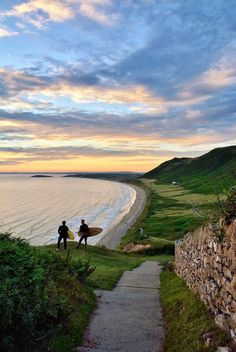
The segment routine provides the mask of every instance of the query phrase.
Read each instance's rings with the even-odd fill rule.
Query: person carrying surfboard
[[[87,224],[86,224],[84,219],[82,219],[81,221],[80,230],[79,228],[80,239],[78,245],[77,244],[76,249],[78,249],[83,239],[84,239],[85,243],[85,249],[87,249],[87,238],[89,234],[89,228]]]
[[[58,236],[57,250],[61,249],[60,248],[60,243],[63,238],[64,244],[64,250],[66,250],[67,246],[67,240],[68,236],[67,233],[69,230],[69,229],[66,225],[66,221],[62,221],[62,225],[59,226],[58,230],[59,238]]]

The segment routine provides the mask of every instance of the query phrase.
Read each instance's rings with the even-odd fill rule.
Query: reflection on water
[[[74,232],[78,231],[81,218],[85,218],[86,222],[91,226],[98,226],[104,228],[103,235],[117,224],[129,210],[135,199],[136,193],[134,189],[121,183],[99,180],[79,178],[66,178],[59,176],[48,178],[33,178],[28,175],[0,175],[0,232],[7,231],[11,232],[16,236],[28,239],[31,244],[38,245],[55,242],[57,238],[57,229],[62,220],[66,220],[68,225]]]

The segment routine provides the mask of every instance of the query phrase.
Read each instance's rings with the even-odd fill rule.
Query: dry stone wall
[[[177,274],[183,278],[191,289],[199,293],[201,298],[215,316],[215,320],[217,324],[228,332],[233,340],[236,341],[236,220],[234,220],[228,227],[221,221],[217,225],[205,227],[197,230],[192,233],[188,233],[183,240],[176,241],[175,252],[175,270]]]

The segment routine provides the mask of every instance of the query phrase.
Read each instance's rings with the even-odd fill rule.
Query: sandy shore
[[[134,188],[136,192],[136,198],[128,214],[125,215],[122,220],[107,233],[96,245],[102,245],[110,249],[115,249],[119,244],[122,238],[130,227],[135,223],[137,219],[141,214],[144,209],[146,203],[147,197],[146,193],[142,188],[129,184],[128,183],[129,186]]]

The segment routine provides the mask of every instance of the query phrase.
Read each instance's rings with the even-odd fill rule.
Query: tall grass
[[[218,328],[204,305],[200,300],[199,296],[188,289],[185,282],[180,278],[171,270],[163,271],[161,274],[161,284],[160,293],[161,301],[167,326],[165,343],[164,348],[164,352],[215,352],[218,346],[226,346],[229,341],[228,337],[225,332]],[[205,338],[207,335],[211,337],[211,342],[207,345]]]

